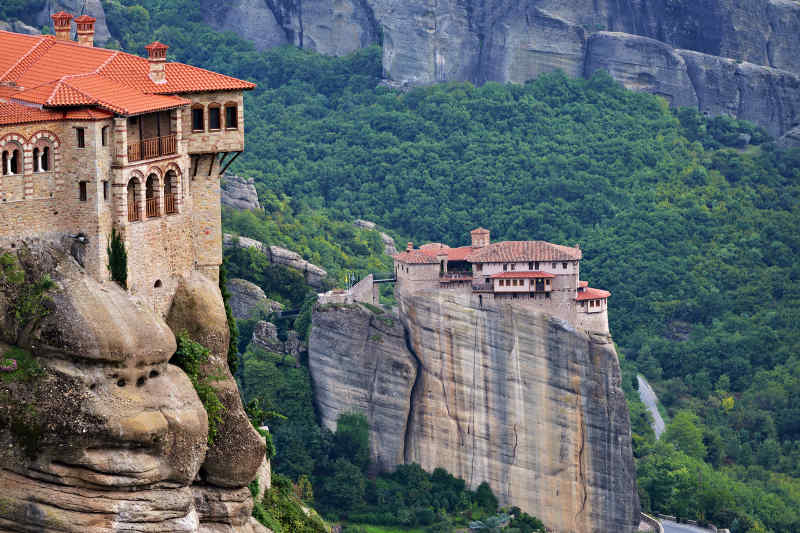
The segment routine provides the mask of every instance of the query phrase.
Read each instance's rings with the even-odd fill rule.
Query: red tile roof
[[[539,271],[521,271],[519,272],[503,272],[491,275],[490,277],[494,279],[545,279],[543,278],[551,279],[557,277],[553,274]]]
[[[474,250],[470,246],[466,246],[455,248],[451,248],[441,243],[429,243],[420,246],[419,250],[422,252],[435,257],[439,255],[446,255],[448,261],[465,261],[467,256]]]
[[[82,46],[70,41],[57,41],[53,36],[32,36],[0,31],[0,72],[1,96],[48,107],[69,106],[95,106],[123,115],[130,115],[184,106],[188,102],[174,95],[182,93],[253,89],[255,84],[181,63],[165,64],[166,83],[155,84],[149,77],[150,67],[148,60],[131,54],[100,48]]]
[[[592,300],[599,299],[604,299],[610,297],[611,293],[607,291],[600,289],[591,288],[587,288],[583,291],[578,293],[576,299],[578,301]]]
[[[434,257],[419,250],[412,250],[394,255],[393,258],[398,261],[408,264],[438,264],[438,260]]]
[[[100,110],[84,109],[61,111],[42,109],[10,102],[4,102],[0,101],[0,125],[4,125],[55,121],[64,120],[95,120],[111,118],[113,114]]]
[[[474,263],[503,262],[546,261],[565,261],[580,260],[582,256],[581,249],[554,244],[543,241],[506,241],[491,244],[475,251],[467,256],[466,260]]]

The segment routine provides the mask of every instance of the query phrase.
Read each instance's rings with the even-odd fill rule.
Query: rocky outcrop
[[[630,88],[659,94],[675,105],[693,106],[711,114],[723,113],[756,122],[778,137],[798,125],[790,111],[800,92],[790,78],[800,73],[800,4],[794,0],[710,0],[705,2],[651,0],[623,3],[606,0],[548,0],[465,2],[458,0],[425,1],[345,0],[333,3],[317,0],[237,0],[224,8],[219,2],[202,1],[219,14],[209,18],[211,25],[236,31],[264,47],[286,42],[328,54],[344,55],[364,46],[382,42],[384,71],[392,85],[415,85],[464,80],[479,84],[489,81],[522,82],[557,69],[577,78],[603,68]],[[708,78],[727,84],[728,62],[758,65],[768,68],[740,67],[738,73],[747,89],[742,93],[713,89],[709,92],[692,75],[684,49],[709,57],[701,61]],[[250,30],[252,23],[237,27],[229,20],[244,21],[249,15],[265,21],[260,32]]]
[[[314,385],[315,401],[324,426],[335,432],[338,416],[355,411],[367,414],[370,426],[370,449],[373,463],[382,471],[392,470],[396,465],[404,463],[405,441],[412,389],[417,375],[417,362],[406,346],[405,332],[398,319],[385,315],[377,315],[358,305],[327,305],[315,310],[309,348],[309,365]]]
[[[261,209],[253,178],[244,178],[232,175],[225,175],[221,189],[221,201],[223,205],[241,210],[257,210]]]
[[[40,28],[44,26],[51,27],[52,25],[51,14],[61,11],[65,11],[74,15],[86,14],[96,18],[95,29],[95,42],[99,44],[105,44],[111,37],[107,24],[104,10],[101,0],[53,0],[55,1],[42,2],[37,4],[42,6],[39,11],[31,11],[31,20],[25,20],[35,26]]]
[[[253,331],[251,342],[257,346],[271,352],[276,353],[289,355],[298,358],[302,352],[307,351],[307,347],[304,342],[300,339],[296,331],[290,330],[287,335],[287,340],[283,341],[279,338],[277,326],[271,322],[263,321],[259,321]]]
[[[657,40],[620,33],[600,32],[591,36],[588,43],[585,67],[585,75],[590,76],[598,70],[605,71],[628,88],[651,93],[664,97],[672,105],[678,107],[698,107],[698,100],[684,58],[673,48]]]
[[[26,532],[110,533],[116,531],[210,533],[264,533],[264,529],[251,519],[252,500],[246,487],[264,458],[264,444],[257,435],[254,447],[246,437],[253,429],[242,411],[237,388],[219,355],[227,341],[227,325],[217,284],[199,274],[183,282],[170,313],[171,323],[210,345],[215,359],[206,371],[222,378],[213,382],[228,410],[217,441],[208,449],[208,416],[187,375],[169,362],[177,346],[172,328],[157,314],[113,283],[96,283],[63,248],[43,242],[18,243],[13,251],[30,283],[46,275],[54,280],[44,318],[20,324],[13,308],[21,297],[20,286],[0,281],[0,353],[15,345],[29,350],[42,371],[1,383],[0,392],[0,530]]]
[[[251,317],[258,309],[262,309],[267,312],[275,312],[283,309],[283,305],[266,297],[264,291],[255,284],[243,279],[233,278],[228,281],[226,287],[230,294],[229,302],[234,317],[239,320],[247,319]]]
[[[32,35],[36,35],[41,34],[41,30],[27,24],[21,21],[17,20],[11,21],[0,21],[0,31],[4,31],[27,34]]]
[[[242,248],[252,248],[264,253],[272,264],[278,265],[290,268],[303,274],[306,282],[314,288],[318,289],[323,287],[324,281],[327,277],[327,273],[324,269],[305,260],[297,253],[278,246],[268,246],[257,240],[236,236],[229,234],[224,234],[223,239],[223,246],[226,247],[238,246]]]
[[[384,470],[394,463],[417,463],[429,471],[442,466],[474,487],[487,480],[503,505],[516,505],[542,519],[548,527],[565,532],[631,532],[638,522],[638,503],[627,406],[623,395],[618,359],[611,339],[604,335],[588,334],[546,314],[505,306],[489,310],[472,307],[467,296],[421,293],[400,300],[402,328],[395,324],[388,335],[380,318],[356,307],[331,306],[315,311],[308,358],[319,412],[326,426],[332,428],[340,412],[363,411],[370,422],[372,454]]]

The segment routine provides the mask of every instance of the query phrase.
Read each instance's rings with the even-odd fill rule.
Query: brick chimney
[[[408,252],[412,251],[414,246],[413,247],[413,242],[408,242],[407,245],[406,251]]]
[[[148,53],[148,59],[150,67],[149,77],[154,83],[159,84],[167,83],[165,70],[166,60],[166,53],[169,47],[162,43],[155,41],[145,47]]]
[[[51,15],[54,25],[54,29],[57,41],[70,41],[71,23],[73,16],[70,14],[62,11]]]
[[[471,247],[475,249],[482,248],[490,244],[490,231],[483,228],[478,228],[470,232],[471,238]]]
[[[77,42],[82,46],[89,47],[93,47],[96,18],[86,15],[82,15],[74,19],[77,27]]]

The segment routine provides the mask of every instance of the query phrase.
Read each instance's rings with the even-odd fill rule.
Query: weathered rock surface
[[[377,317],[357,308],[335,306],[316,310],[308,355],[318,409],[326,426],[332,428],[339,413],[355,410],[365,413],[375,431],[371,435],[372,452],[386,470],[401,449],[403,458],[393,462],[418,463],[429,471],[439,466],[464,479],[473,488],[487,480],[503,504],[516,505],[537,516],[557,532],[630,532],[638,521],[638,503],[628,415],[617,356],[609,337],[590,335],[546,314],[504,307],[493,310],[472,308],[465,296],[420,294],[399,302],[408,345],[397,327],[385,335]],[[378,441],[378,436],[392,435],[392,441]],[[382,343],[372,341],[380,330]]]
[[[585,75],[590,76],[598,70],[605,71],[628,88],[651,93],[664,97],[672,105],[678,107],[698,107],[698,100],[683,57],[670,46],[653,39],[620,33],[600,32],[591,36],[588,42],[585,70]]]
[[[211,383],[226,410],[213,444],[209,448],[202,467],[201,476],[208,484],[225,488],[239,488],[247,485],[255,476],[265,454],[265,446],[259,435],[252,426],[244,410],[237,386],[228,368],[227,361],[229,334],[222,296],[216,284],[199,272],[194,272],[190,278],[184,280],[175,293],[172,306],[166,321],[175,333],[185,331],[192,339],[208,348],[211,353],[209,364],[203,370],[206,375],[212,375],[216,377]]]
[[[588,75],[601,67],[631,88],[660,94],[676,105],[689,105],[754,121],[779,137],[793,127],[791,115],[781,109],[794,106],[799,90],[785,79],[786,73],[800,74],[800,4],[794,0],[709,0],[705,2],[642,0],[632,3],[580,0],[494,0],[480,3],[446,0],[431,3],[426,0],[343,0],[333,3],[320,0],[238,0],[223,8],[218,2],[202,1],[222,13],[208,21],[226,29],[233,29],[263,47],[287,42],[328,54],[344,55],[366,45],[382,42],[384,71],[394,85],[429,84],[444,81],[499,82],[522,82],[558,68],[572,76]],[[747,68],[738,70],[749,90],[741,98],[728,91],[706,91],[688,71],[688,61],[681,49],[771,68],[768,73]],[[710,59],[702,61],[709,78],[727,78],[727,61]],[[233,27],[228,20],[246,20],[251,12],[254,19],[266,18],[261,33],[253,32],[249,24]],[[747,109],[738,110],[742,100]]]
[[[30,532],[109,533],[117,531],[166,532],[264,533],[250,522],[252,500],[246,487],[263,459],[263,441],[257,439],[261,453],[249,479],[242,472],[249,460],[239,447],[208,455],[208,416],[186,374],[168,362],[176,348],[175,336],[163,319],[113,283],[96,283],[64,249],[54,244],[31,241],[18,244],[13,251],[31,281],[48,274],[57,284],[49,294],[48,315],[23,327],[15,321],[13,307],[20,297],[18,287],[0,284],[0,353],[13,345],[27,347],[43,370],[41,376],[1,384],[0,397],[0,531]],[[203,339],[227,343],[226,335],[217,329],[225,314],[214,282],[190,279],[175,305],[176,323]],[[213,495],[206,507],[197,504],[197,490]],[[206,480],[201,487],[194,486],[199,471]],[[189,303],[200,315],[179,308]],[[229,376],[222,385],[232,384],[237,400],[239,394]],[[242,424],[231,407],[232,424]],[[212,487],[210,482],[225,482],[229,487]],[[194,326],[199,316],[209,324]],[[214,476],[215,469],[228,473]],[[227,428],[229,434],[244,433]]]
[[[242,248],[252,248],[264,253],[272,264],[284,266],[300,272],[304,277],[305,281],[314,288],[322,288],[323,282],[327,276],[327,272],[322,268],[303,259],[301,255],[297,253],[278,246],[268,246],[261,242],[250,238],[240,237],[229,234],[224,234],[223,239],[223,246],[226,247],[238,246]]]
[[[221,200],[222,204],[226,206],[241,210],[256,210],[261,209],[253,178],[243,178],[238,176],[226,175],[223,179]]]
[[[314,384],[315,400],[324,426],[335,432],[338,415],[355,411],[362,412],[367,416],[370,427],[370,449],[373,461],[380,470],[387,471],[404,462],[406,426],[411,405],[411,391],[417,375],[417,363],[406,347],[405,332],[398,320],[385,315],[376,315],[358,305],[321,307],[315,312],[309,346],[309,366]]]
[[[65,11],[76,16],[80,15],[85,3],[85,14],[89,15],[96,18],[95,29],[95,43],[102,44],[109,40],[111,36],[107,26],[105,13],[101,0],[53,0],[55,1],[42,2],[42,9],[37,12],[30,12],[31,20],[27,22],[39,28],[46,26],[52,27],[52,21],[49,16],[56,12]],[[73,22],[73,32],[75,27]]]
[[[0,30],[4,31],[34,35],[41,34],[41,30],[18,20],[12,21],[0,21]]]
[[[378,232],[384,245],[384,254],[391,256],[395,255],[397,251],[394,239],[384,232]],[[356,227],[377,232],[377,224],[366,220],[358,219],[353,222]]]
[[[240,320],[250,318],[258,309],[262,309],[268,312],[279,311],[284,307],[280,303],[267,298],[263,290],[252,282],[238,278],[228,280],[226,287],[230,294],[229,302],[233,314],[235,318]]]

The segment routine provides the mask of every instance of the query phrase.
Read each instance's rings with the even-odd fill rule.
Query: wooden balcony
[[[177,138],[176,134],[171,134],[166,136],[152,138],[143,140],[139,142],[130,142],[127,149],[129,162],[134,162],[143,160],[152,159],[163,156],[172,155],[177,154]]]
[[[128,221],[132,222],[141,221],[141,212],[138,207],[135,203],[128,203]]]
[[[166,193],[165,196],[165,212],[167,215],[174,214],[178,213],[176,202],[176,195],[173,193]]]
[[[155,197],[151,198],[146,198],[146,215],[148,218],[159,217],[160,213],[159,197]]]

